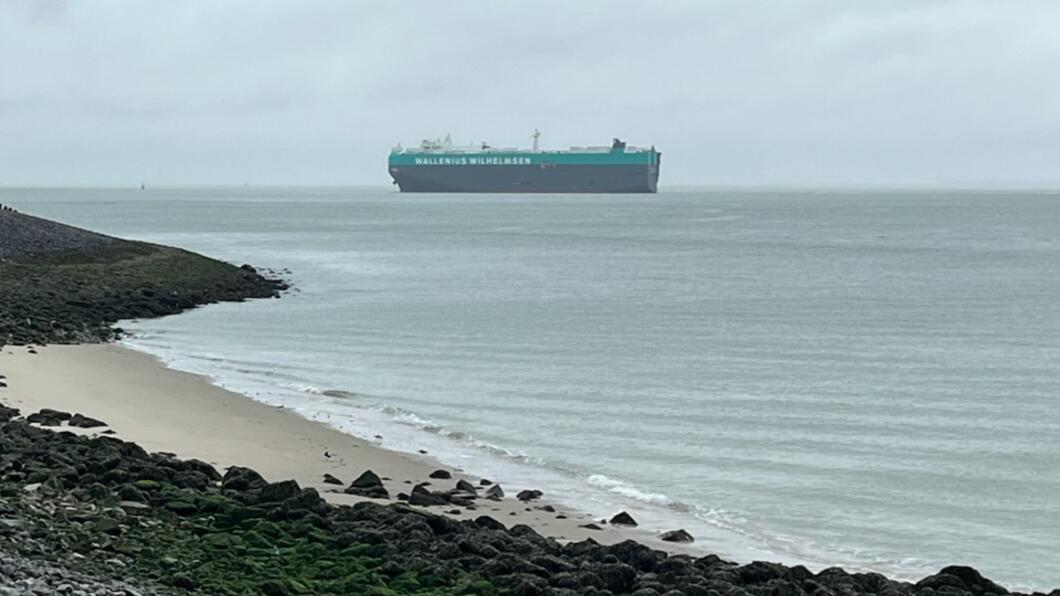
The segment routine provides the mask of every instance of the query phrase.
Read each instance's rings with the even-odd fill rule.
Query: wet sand
[[[431,482],[431,490],[448,490],[461,478],[477,485],[480,479],[425,457],[388,450],[285,410],[215,386],[204,377],[167,368],[154,357],[114,344],[36,347],[34,355],[26,347],[8,346],[0,350],[0,374],[6,375],[8,387],[0,390],[0,402],[21,409],[24,416],[45,407],[85,415],[107,423],[107,427],[88,430],[62,428],[90,435],[112,430],[118,438],[138,443],[148,451],[165,452],[209,462],[222,471],[233,464],[253,468],[271,482],[293,478],[304,487],[314,487],[330,502],[347,505],[364,499],[342,493],[343,487],[322,482],[324,474],[330,474],[347,484],[369,468],[382,478],[392,498],[421,482]],[[661,541],[650,531],[600,524],[600,520],[549,500],[547,487],[533,487],[546,492],[541,500],[525,503],[514,499],[514,491],[505,487],[507,496],[499,502],[478,499],[475,511],[449,506],[429,507],[431,512],[469,519],[486,514],[509,526],[526,523],[541,534],[564,542],[591,538],[605,545],[631,538],[658,549],[681,553],[685,547]],[[452,473],[452,480],[429,479],[431,473],[442,468]],[[595,521],[600,530],[579,527]],[[540,509],[551,504],[555,512]],[[506,479],[490,479],[503,485]]]

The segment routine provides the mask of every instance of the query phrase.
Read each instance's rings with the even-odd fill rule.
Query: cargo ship
[[[486,143],[464,147],[454,146],[449,135],[444,139],[422,141],[418,147],[406,149],[399,145],[392,149],[388,161],[389,173],[401,192],[486,193],[656,193],[661,156],[654,146],[648,149],[633,147],[616,138],[610,146],[575,147],[565,150],[542,150],[538,148],[540,133],[535,130],[531,149],[495,148]]]

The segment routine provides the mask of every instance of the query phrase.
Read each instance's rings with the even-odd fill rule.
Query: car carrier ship
[[[534,130],[532,149],[494,148],[485,143],[464,147],[454,146],[450,136],[437,140],[424,140],[416,149],[404,149],[400,144],[392,149],[388,161],[389,173],[401,192],[498,193],[656,193],[661,156],[654,146],[648,149],[632,147],[616,138],[610,146],[586,147],[572,147],[567,150],[541,150],[538,146],[540,133]]]

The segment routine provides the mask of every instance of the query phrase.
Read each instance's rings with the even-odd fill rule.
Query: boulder
[[[615,515],[609,520],[611,524],[615,525],[635,527],[638,525],[634,518],[626,512],[624,511]]]
[[[499,500],[505,496],[504,492],[500,484],[496,484],[491,486],[486,490],[485,495],[486,498],[492,500]]]
[[[412,505],[421,506],[439,506],[449,504],[449,500],[442,494],[436,493],[430,491],[422,485],[416,485],[410,493],[408,503]]]
[[[351,484],[344,492],[352,495],[378,499],[389,499],[389,493],[384,487],[381,479],[371,470],[367,470],[351,483]]]
[[[543,496],[543,492],[539,490],[523,490],[518,493],[516,498],[520,501],[526,502],[539,499]]]
[[[628,565],[620,563],[613,563],[600,566],[596,571],[596,575],[602,582],[605,588],[611,592],[620,594],[629,592],[636,581],[637,577],[637,573],[635,569]],[[684,593],[679,590],[678,593]]]
[[[449,479],[452,477],[450,472],[446,470],[440,469],[434,471],[430,473],[429,477],[435,479]]]
[[[186,501],[178,500],[167,501],[164,505],[165,508],[180,516],[190,516],[197,512],[197,506]]]
[[[482,528],[494,530],[505,530],[505,526],[500,522],[491,517],[483,515],[474,520],[474,524],[479,527]]]
[[[16,417],[20,415],[19,409],[0,405],[0,423],[7,422]]]
[[[664,532],[660,537],[661,541],[680,543],[690,543],[694,542],[694,537],[686,531],[682,529]]]
[[[435,493],[443,496],[449,503],[464,507],[474,507],[474,501],[478,496],[457,491],[452,491],[445,493]]]
[[[62,422],[72,419],[72,414],[47,408],[43,408],[38,412],[30,415],[26,417],[27,422],[39,424],[42,426],[59,426]]]
[[[326,484],[336,485],[340,485],[345,484],[341,480],[330,474],[326,473],[323,476],[323,482]]]
[[[460,492],[472,495],[476,497],[478,496],[478,492],[476,487],[468,481],[461,479],[456,484],[456,490]]]
[[[81,428],[94,428],[108,426],[107,424],[99,420],[88,417],[76,412],[70,419],[68,423],[69,426]]]
[[[268,483],[255,471],[248,468],[236,466],[231,466],[222,478],[222,488],[237,491],[243,491],[264,488]]]
[[[314,488],[304,488],[298,495],[285,500],[281,503],[280,508],[289,514],[296,511],[305,511],[318,514],[326,513],[327,509],[327,503]],[[292,515],[287,515],[290,519],[298,516]]]
[[[379,476],[370,470],[367,470],[351,483],[351,487],[354,488],[366,489],[384,486]]]
[[[938,574],[926,577],[916,584],[917,589],[933,588],[941,592],[940,588],[955,588],[959,590],[969,592],[976,596],[982,596],[990,593],[999,595],[1008,594],[1008,590],[983,577],[976,569],[966,566],[949,566],[940,570]]]
[[[178,472],[174,475],[173,484],[180,488],[188,488],[198,490],[203,490],[210,485],[210,479],[204,473],[189,470]]]
[[[352,485],[344,490],[344,494],[348,494],[367,498],[380,499],[389,499],[389,492],[382,486],[373,486],[364,488],[353,486]]]
[[[281,502],[297,496],[301,493],[301,488],[295,480],[287,480],[269,484],[261,489],[259,497],[263,503],[268,503]]]
[[[201,460],[194,459],[183,462],[186,470],[198,472],[203,474],[208,478],[210,482],[217,482],[222,480],[222,477],[212,465]]]

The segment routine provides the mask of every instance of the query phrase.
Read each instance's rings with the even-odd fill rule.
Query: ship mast
[[[535,153],[539,151],[539,138],[541,134],[539,130],[535,128],[532,137],[533,141],[532,145],[532,149]]]

